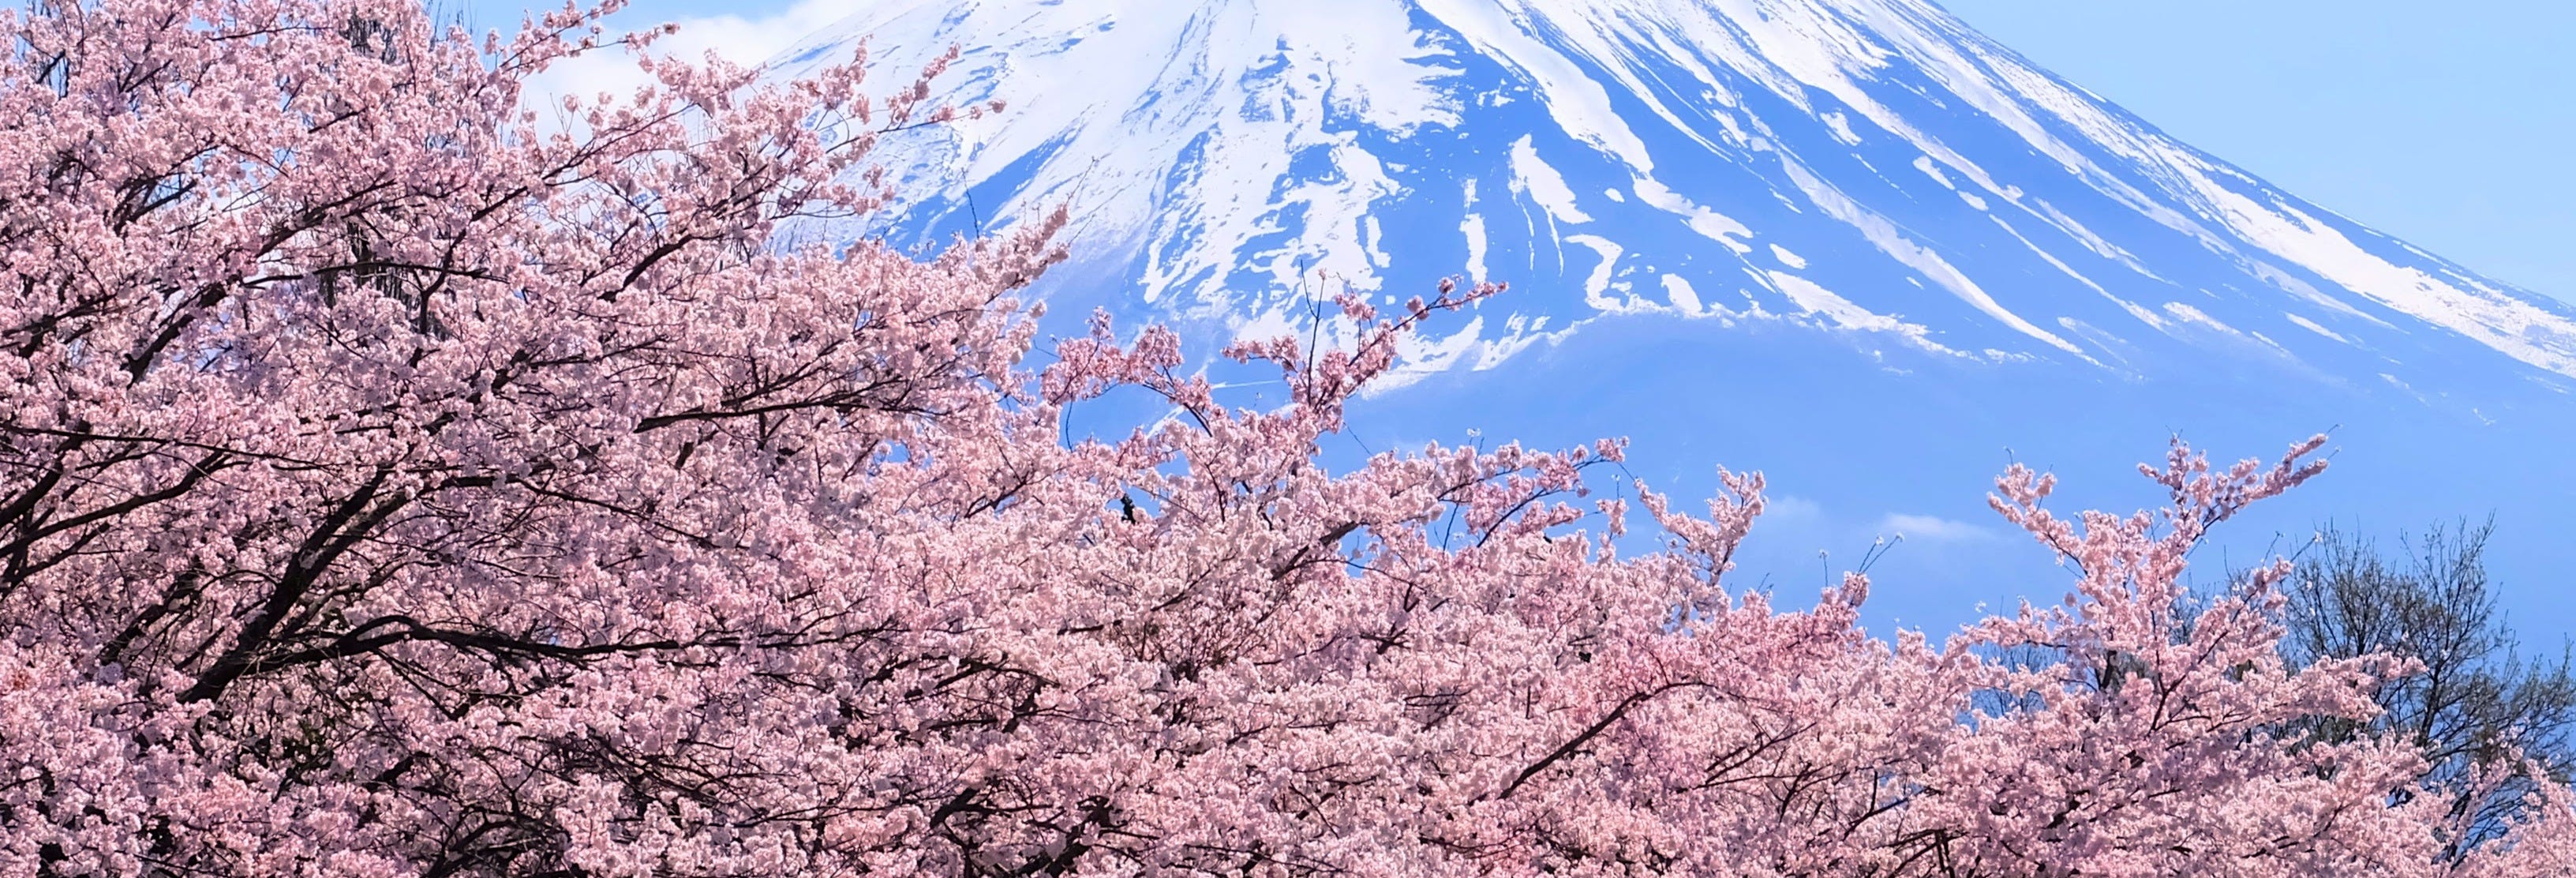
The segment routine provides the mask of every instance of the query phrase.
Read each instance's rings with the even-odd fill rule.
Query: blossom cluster
[[[1057,260],[1063,212],[923,257],[876,244],[779,248],[782,223],[879,210],[897,185],[866,162],[880,136],[969,112],[928,103],[933,68],[873,99],[859,58],[783,85],[722,62],[648,61],[653,88],[531,109],[522,87],[550,62],[645,40],[604,38],[598,8],[544,15],[507,38],[439,29],[414,0],[83,0],[0,14],[0,875],[652,876],[1121,874],[2386,875],[2544,876],[2576,871],[2569,791],[2552,787],[2505,838],[2447,855],[2459,819],[2410,794],[2421,760],[2400,742],[2302,740],[2303,720],[2368,715],[2367,682],[2410,669],[2384,660],[2285,665],[2271,567],[2208,602],[2183,600],[2189,550],[2211,526],[2318,473],[2309,441],[2275,464],[2218,468],[2183,449],[2147,473],[2172,496],[2163,513],[2061,519],[2044,506],[2054,481],[2018,468],[2000,479],[1995,505],[2078,572],[2066,602],[1986,620],[1945,641],[1864,633],[1860,575],[1799,610],[1724,585],[1732,555],[1763,508],[1761,477],[1730,474],[1703,515],[1638,488],[1663,549],[1627,555],[1627,504],[1587,496],[1619,442],[1559,451],[1430,446],[1331,469],[1318,449],[1416,323],[1498,290],[1448,286],[1390,318],[1345,299],[1346,344],[1245,343],[1227,355],[1280,371],[1290,399],[1262,411],[1227,406],[1169,329],[1122,334],[1103,317],[1035,368],[1036,310],[1014,298]],[[1120,437],[1069,435],[1064,412],[1119,390],[1158,395],[1174,415]]]

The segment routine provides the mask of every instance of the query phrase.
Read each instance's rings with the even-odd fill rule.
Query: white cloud
[[[1887,536],[1901,536],[1907,540],[1937,542],[1969,542],[1996,539],[1999,535],[1986,527],[1929,515],[1907,514],[1890,514],[1878,523],[1877,529]]]
[[[1783,494],[1765,497],[1765,521],[1809,520],[1821,518],[1824,512],[1821,504],[1813,500],[1792,495]]]

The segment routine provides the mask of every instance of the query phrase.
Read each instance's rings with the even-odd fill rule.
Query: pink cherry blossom
[[[1416,325],[1500,290],[1447,284],[1390,319],[1346,298],[1350,342],[1312,351],[1291,338],[1234,345],[1226,355],[1281,372],[1290,398],[1266,411],[1227,406],[1167,328],[1123,332],[1104,317],[1033,366],[1038,311],[1014,298],[1060,258],[1064,211],[934,253],[776,245],[783,223],[877,211],[898,193],[868,158],[880,136],[1003,108],[933,106],[928,71],[873,98],[859,58],[783,85],[721,62],[648,61],[653,88],[529,109],[525,84],[551,62],[648,40],[604,34],[600,9],[565,8],[504,36],[440,30],[413,0],[88,0],[0,13],[0,532],[0,876],[732,876],[887,874],[2425,875],[2525,878],[2576,873],[2575,795],[2547,786],[2514,831],[2452,863],[2439,855],[2458,818],[2413,795],[2419,760],[2402,745],[2299,740],[2299,719],[2367,716],[2366,681],[2411,668],[2379,659],[2290,667],[2279,652],[2277,565],[2206,601],[2181,586],[2193,545],[2237,511],[2317,475],[2315,440],[2268,464],[2216,468],[2184,447],[2148,475],[2171,495],[2164,512],[2061,518],[2045,507],[2054,479],[2015,468],[1993,502],[2076,574],[2063,606],[2026,606],[1948,638],[1871,638],[1856,621],[1869,582],[1856,574],[1805,609],[1726,585],[1733,554],[1764,509],[1761,476],[1729,473],[1703,516],[1637,486],[1662,548],[1588,490],[1625,448],[1425,447],[1328,468],[1318,448]],[[1157,394],[1175,415],[1119,437],[1068,434],[1064,413],[1116,390]]]

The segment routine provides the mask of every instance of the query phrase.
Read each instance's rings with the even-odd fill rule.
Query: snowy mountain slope
[[[896,0],[874,4],[790,54],[788,72],[839,55],[864,36],[894,70],[958,43],[966,58],[943,82],[957,100],[1007,99],[1009,112],[904,139],[896,163],[917,181],[911,213],[886,231],[961,230],[972,217],[1016,217],[1062,201],[1076,208],[1085,276],[1133,283],[1117,310],[1215,322],[1240,335],[1302,326],[1314,294],[1344,287],[1401,298],[1452,272],[1510,280],[1521,291],[1412,353],[1420,368],[1483,368],[1608,315],[1655,314],[1715,323],[1782,322],[1837,333],[1877,357],[2075,364],[2134,380],[2211,362],[2267,364],[2333,381],[2447,388],[2462,361],[2562,387],[2576,372],[2576,315],[2560,304],[2493,283],[2288,195],[2175,141],[1984,39],[1931,4],[1906,0],[1217,0]]]
[[[2576,631],[2576,603],[2547,600],[2576,554],[2576,459],[2561,450],[2576,421],[2576,313],[2380,235],[2180,143],[1913,0],[872,0],[775,63],[781,76],[842,56],[863,38],[892,79],[956,43],[964,56],[940,82],[952,101],[1008,100],[1003,114],[890,137],[884,157],[909,200],[876,226],[798,228],[797,235],[935,240],[1070,204],[1075,260],[1043,282],[1069,332],[1092,307],[1179,324],[1198,345],[1307,329],[1323,294],[1348,289],[1401,302],[1450,274],[1509,281],[1513,291],[1441,321],[1409,352],[1412,384],[1380,395],[1355,418],[1348,453],[1473,435],[1553,447],[1627,434],[1634,473],[1683,495],[1707,491],[1710,463],[1766,470],[1781,493],[1740,560],[1742,583],[1818,585],[1876,539],[1909,538],[1881,563],[1874,620],[1945,626],[1977,600],[2011,601],[2057,581],[2044,552],[2014,549],[1980,502],[1993,473],[2018,460],[2064,473],[2068,507],[2136,508],[2162,499],[2122,475],[2176,431],[2230,459],[2334,428],[2336,472],[2232,527],[2209,570],[2292,548],[2323,518],[2388,535],[2455,515],[2499,515],[2494,570],[2524,598],[2508,609],[2538,638]]]

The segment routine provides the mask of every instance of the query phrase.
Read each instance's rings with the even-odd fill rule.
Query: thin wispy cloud
[[[1884,535],[1919,542],[1973,542],[1994,540],[2000,537],[1999,533],[1983,526],[1931,515],[1897,513],[1888,515],[1877,524],[1876,529]]]

